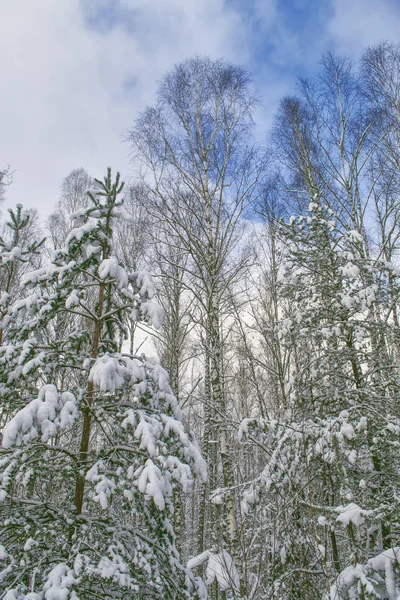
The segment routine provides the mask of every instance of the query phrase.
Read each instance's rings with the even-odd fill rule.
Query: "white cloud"
[[[378,43],[383,40],[398,41],[400,26],[400,5],[397,0],[332,0],[332,14],[327,33],[334,43],[336,50],[357,57],[368,46]]]
[[[13,185],[7,190],[9,206],[21,201],[26,206],[35,206],[47,214],[58,198],[60,181],[71,169],[82,166],[95,176],[102,177],[108,164],[128,177],[132,172],[128,159],[129,147],[120,142],[140,110],[153,101],[158,81],[175,63],[195,54],[223,57],[248,66],[255,71],[255,82],[265,106],[259,113],[259,138],[263,138],[280,97],[293,90],[297,65],[307,65],[311,74],[322,52],[332,46],[338,51],[358,54],[367,45],[385,38],[397,39],[400,23],[400,7],[388,0],[323,0],[319,9],[328,11],[331,2],[331,17],[323,31],[316,31],[314,37],[306,39],[300,27],[290,28],[283,17],[283,5],[277,0],[79,0],[14,0],[3,3],[0,48],[1,93],[0,98],[0,168],[8,163],[16,170]]]
[[[243,63],[247,58],[244,31],[238,14],[226,8],[222,0],[159,0],[155,3],[144,0],[121,0],[117,5],[121,18],[112,29],[102,32],[88,26],[83,17],[82,5],[76,0],[14,0],[2,8],[2,33],[0,43],[0,66],[2,89],[0,96],[1,133],[0,148],[0,166],[10,163],[15,171],[13,184],[8,190],[8,204],[20,203],[40,208],[42,213],[49,212],[57,198],[60,181],[72,168],[83,166],[93,175],[102,177],[108,165],[129,175],[128,148],[121,140],[140,109],[153,100],[158,79],[177,62],[197,53],[215,57],[224,56]],[[97,14],[98,20],[114,3],[91,0],[85,2],[86,16]]]

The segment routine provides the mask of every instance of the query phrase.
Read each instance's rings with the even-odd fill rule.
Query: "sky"
[[[312,76],[317,70],[320,56],[327,51],[359,57],[365,47],[385,39],[398,43],[400,32],[400,0],[0,0],[1,27],[0,44],[0,169],[10,164],[14,181],[7,189],[6,207],[17,203],[38,208],[43,216],[49,214],[59,198],[61,180],[74,168],[83,167],[93,176],[102,178],[108,166],[120,171],[127,180],[135,174],[129,159],[129,146],[123,139],[141,111],[155,100],[158,81],[177,63],[196,54],[225,59],[246,66],[253,75],[253,84],[262,102],[257,115],[257,137],[266,139],[278,102],[283,95],[294,93],[296,78]]]

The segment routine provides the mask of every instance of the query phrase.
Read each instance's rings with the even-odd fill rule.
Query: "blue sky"
[[[20,202],[27,206],[35,206],[47,214],[58,198],[61,179],[73,168],[83,166],[92,174],[101,177],[108,165],[120,170],[127,179],[134,171],[129,162],[129,148],[121,140],[137,115],[146,105],[153,102],[159,79],[178,62],[197,53],[244,64],[253,74],[253,80],[262,102],[257,117],[257,134],[260,139],[266,138],[279,98],[295,90],[296,78],[311,76],[316,72],[321,55],[328,50],[358,57],[365,47],[385,39],[400,43],[400,0],[12,0],[3,0],[0,46],[0,62],[2,89],[0,96],[0,167],[9,163],[15,171],[13,184],[8,191],[8,206]]]

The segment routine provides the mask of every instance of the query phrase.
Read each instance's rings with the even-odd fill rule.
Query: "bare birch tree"
[[[229,449],[229,436],[226,424],[226,401],[224,390],[222,317],[227,291],[243,269],[243,262],[230,262],[230,256],[240,242],[240,219],[255,198],[265,163],[252,139],[255,97],[250,90],[249,76],[244,69],[224,62],[195,57],[177,66],[161,81],[156,106],[147,108],[138,120],[130,136],[136,155],[143,165],[145,178],[151,191],[151,210],[167,228],[169,245],[189,255],[191,259],[185,266],[198,309],[198,323],[201,329],[204,349],[204,388],[205,392],[203,448],[209,467],[209,484],[204,488],[199,509],[198,551],[221,544],[240,562],[239,538],[233,490],[234,474]],[[222,507],[214,503],[211,515],[207,500],[209,493],[219,485],[224,490]]]

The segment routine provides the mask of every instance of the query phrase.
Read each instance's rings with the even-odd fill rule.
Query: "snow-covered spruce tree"
[[[7,318],[10,305],[20,299],[22,292],[19,286],[20,278],[28,271],[39,266],[41,258],[41,252],[44,240],[35,239],[38,232],[35,221],[35,214],[30,211],[23,210],[22,205],[18,204],[15,210],[9,209],[9,218],[4,224],[0,238],[0,346],[10,341],[8,333]],[[3,370],[0,374],[0,431],[8,420],[10,413],[13,409],[12,397],[7,392],[7,374]]]
[[[341,229],[331,210],[316,196],[306,215],[291,220],[291,224],[284,227],[288,252],[283,298],[291,299],[276,331],[280,343],[293,354],[290,376],[287,380],[288,411],[277,419],[249,420],[242,424],[242,437],[266,450],[266,464],[259,478],[244,495],[243,506],[245,514],[252,503],[270,521],[267,554],[270,582],[262,582],[269,595],[280,600],[300,598],[343,600],[382,597],[397,598],[399,583],[394,572],[400,536],[398,525],[400,513],[399,497],[400,479],[397,466],[400,428],[399,411],[399,371],[394,352],[389,344],[396,326],[391,316],[392,304],[388,290],[389,280],[398,288],[398,273],[394,266],[375,258],[366,258],[362,250],[362,236],[358,231]]]
[[[10,393],[19,399],[20,407],[3,430],[0,475],[1,520],[0,537],[0,598],[7,600],[84,600],[106,598],[135,599],[172,599],[195,598],[201,595],[201,584],[182,567],[175,546],[172,524],[174,487],[178,485],[187,488],[195,472],[204,478],[204,464],[196,445],[182,427],[179,408],[169,386],[167,374],[157,362],[122,353],[120,340],[125,332],[125,321],[131,314],[157,327],[161,320],[160,309],[154,300],[151,278],[145,272],[128,273],[112,254],[112,225],[117,220],[126,217],[119,197],[122,187],[119,176],[112,182],[110,169],[103,182],[99,181],[90,196],[90,205],[74,214],[75,227],[67,236],[64,247],[56,252],[50,265],[29,274],[24,283],[27,297],[10,307],[8,327],[13,331],[13,342],[1,349],[2,368],[7,372]],[[68,321],[68,327],[60,327],[62,314]]]
[[[7,308],[13,298],[15,299],[16,288],[18,288],[18,278],[21,277],[22,267],[27,265],[31,268],[44,242],[44,238],[41,241],[32,239],[32,216],[30,212],[23,209],[22,205],[18,204],[15,210],[8,208],[9,218],[5,223],[2,234],[0,237],[0,321],[7,313]],[[0,326],[0,344],[2,344],[4,335],[3,326]]]

